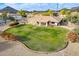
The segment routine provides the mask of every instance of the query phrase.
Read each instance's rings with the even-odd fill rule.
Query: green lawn
[[[56,51],[65,47],[67,41],[66,40],[66,35],[68,32],[68,30],[60,27],[38,27],[31,25],[24,25],[20,26],[21,25],[17,26],[14,28],[7,29],[6,32],[8,32],[16,35],[21,37],[20,41],[28,47],[33,50],[40,51],[48,51],[46,52],[51,51]]]

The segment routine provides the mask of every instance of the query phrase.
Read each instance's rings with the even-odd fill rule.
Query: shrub
[[[4,32],[1,34],[1,38],[2,37],[6,40],[12,40],[13,41],[18,40],[18,37],[10,33]]]
[[[50,14],[46,13],[41,14],[44,16],[50,16]]]
[[[60,10],[60,14],[65,15],[66,11],[64,10]]]
[[[15,26],[19,24],[18,22],[14,22],[9,25],[11,26]]]
[[[72,42],[76,42],[78,38],[78,34],[74,32],[70,32],[70,34],[69,32],[67,38]]]
[[[55,13],[54,11],[53,16],[58,16],[58,13]]]

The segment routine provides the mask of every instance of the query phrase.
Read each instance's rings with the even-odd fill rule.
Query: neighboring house
[[[58,17],[52,16],[46,16],[38,15],[40,16],[37,15],[33,17],[28,19],[28,23],[30,24],[42,26],[44,25],[45,26],[55,26],[59,25],[62,19],[61,17],[57,16]]]
[[[0,19],[0,25],[2,25],[6,22],[5,21]]]
[[[17,14],[10,13],[7,15],[13,17],[17,20],[21,20],[22,18],[23,17]]]

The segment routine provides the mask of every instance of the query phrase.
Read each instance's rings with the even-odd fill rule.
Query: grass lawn
[[[31,25],[22,25],[20,26],[21,25],[17,26],[14,28],[7,29],[6,32],[8,32],[21,37],[20,41],[28,47],[33,50],[38,51],[48,51],[46,52],[51,51],[56,51],[65,47],[67,41],[66,38],[66,34],[67,34],[69,30],[59,27],[38,27]]]

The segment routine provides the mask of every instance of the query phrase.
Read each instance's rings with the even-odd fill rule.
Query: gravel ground
[[[64,49],[58,52],[50,52],[52,53],[41,52],[33,51],[24,46],[23,44],[17,41],[7,41],[0,37],[0,56],[79,56],[79,43],[69,43],[69,45]]]

